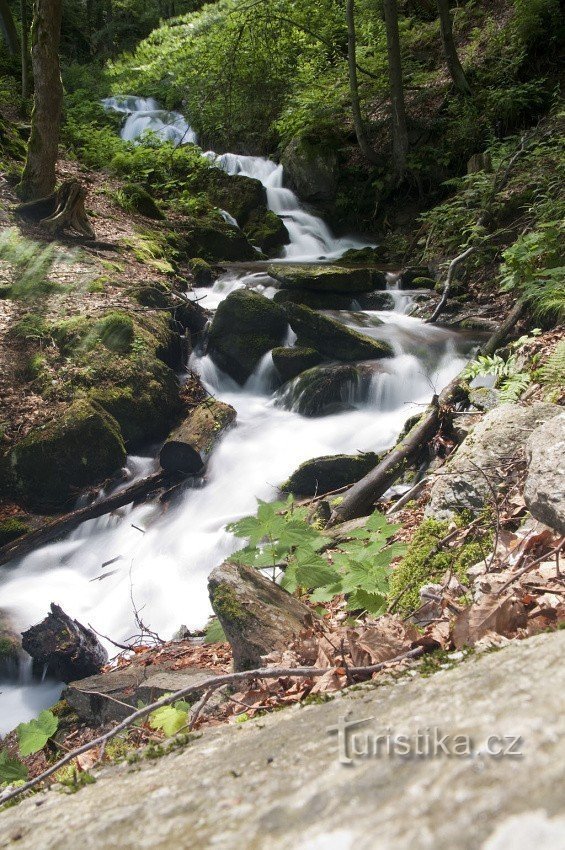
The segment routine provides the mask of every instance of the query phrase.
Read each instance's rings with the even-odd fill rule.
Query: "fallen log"
[[[229,405],[209,397],[196,406],[182,423],[172,431],[162,447],[159,458],[162,469],[168,472],[187,474],[196,474],[202,471],[209,455],[223,432],[232,424],[236,417],[236,410]]]
[[[93,631],[70,617],[56,604],[52,602],[50,611],[43,621],[22,633],[22,648],[39,664],[46,665],[48,670],[59,680],[67,682],[85,678],[98,673],[108,660],[108,654]]]
[[[136,482],[129,487],[112,494],[106,498],[63,515],[20,537],[0,548],[0,566],[16,558],[22,557],[37,548],[69,532],[86,520],[97,518],[133,502],[144,500],[161,489],[165,488],[178,481],[178,476],[173,476],[169,473],[161,471]]]
[[[334,509],[327,524],[328,528],[357,517],[365,515],[371,511],[374,504],[411,464],[415,461],[425,445],[431,441],[438,431],[440,426],[450,414],[456,404],[466,398],[467,388],[460,372],[444,389],[438,398],[434,397],[431,404],[414,426],[382,460],[377,466],[347,492],[341,504]],[[523,313],[524,305],[519,301],[511,311],[506,319],[489,339],[478,353],[491,355],[507,336]]]

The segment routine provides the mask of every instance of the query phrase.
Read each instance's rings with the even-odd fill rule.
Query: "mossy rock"
[[[211,262],[222,261],[239,261],[257,259],[258,254],[241,230],[227,223],[219,216],[210,215],[201,219],[192,218],[186,221],[179,232],[177,242],[178,250],[180,257],[190,258],[199,257]]]
[[[0,547],[9,543],[21,536],[27,533],[30,529],[29,525],[23,520],[17,517],[12,517],[2,521],[0,521]]]
[[[209,318],[209,313],[195,301],[178,300],[172,297],[170,288],[165,284],[159,281],[153,281],[134,288],[129,292],[142,305],[161,310],[169,309],[174,321],[180,323],[181,327],[195,334],[201,333],[207,325]],[[169,330],[176,335],[176,330],[169,325]],[[203,261],[199,261],[209,268],[208,264]],[[171,365],[166,358],[167,364]]]
[[[215,314],[210,331],[209,340],[209,352],[217,365],[241,384],[245,383],[256,367],[263,356],[270,350],[280,345],[287,331],[287,323],[285,312],[277,305],[258,293],[244,289],[234,291],[220,304]]]
[[[264,207],[259,207],[252,212],[243,228],[246,235],[251,244],[258,247],[266,256],[275,256],[283,246],[290,242],[290,237],[284,221],[277,215]]]
[[[296,377],[303,372],[318,365],[322,362],[322,356],[314,348],[289,347],[277,347],[272,350],[272,358],[276,370],[283,382],[288,381]]]
[[[303,200],[315,203],[325,203],[332,202],[336,196],[339,172],[337,155],[334,146],[312,141],[304,136],[297,136],[291,140],[282,153],[281,162],[292,185]]]
[[[416,280],[420,281],[425,280],[429,281],[429,288],[434,288],[435,282],[428,267],[408,267],[401,271],[398,284],[400,289],[404,290],[407,289],[422,288],[422,284],[416,285]]]
[[[146,189],[138,183],[128,183],[123,186],[121,190],[123,194],[128,208],[147,218],[157,220],[165,220],[165,215],[158,204]]]
[[[57,344],[62,354],[68,355],[80,348],[86,353],[101,344],[110,351],[117,354],[128,354],[131,350],[135,335],[134,321],[128,314],[117,311],[112,311],[99,319],[95,320],[80,316],[64,320],[53,324],[50,329],[50,334]]]
[[[194,175],[190,182],[190,187],[192,191],[206,194],[212,204],[226,211],[235,218],[241,228],[246,224],[254,210],[267,205],[266,190],[260,181],[243,175],[230,175],[215,165]]]
[[[10,299],[12,296],[12,286],[9,284],[0,284],[0,299],[4,300],[5,299]]]
[[[289,324],[296,334],[301,344],[316,349],[320,354],[333,359],[348,361],[356,361],[368,359],[376,359],[393,356],[393,349],[388,343],[380,340],[375,340],[345,326],[339,322],[303,306],[288,304],[285,309]]]
[[[307,417],[318,417],[347,411],[353,409],[355,400],[359,397],[368,375],[355,364],[316,367],[303,372],[296,380],[282,389],[279,396],[279,404],[287,409],[291,409]]]
[[[0,608],[0,675],[7,675],[12,676],[16,673],[19,658],[22,652],[21,645],[21,638],[10,619],[8,613]]]
[[[335,263],[339,265],[352,266],[360,265],[363,266],[371,266],[383,262],[387,254],[381,246],[374,247],[366,247],[358,249],[350,249],[344,253],[340,259]]]
[[[379,292],[374,292],[358,296],[357,300],[362,310],[366,310],[385,311],[394,310],[395,306],[394,298],[390,292],[381,291]]]
[[[125,462],[126,452],[119,426],[115,419],[100,407],[85,400],[77,400],[63,413],[44,425],[34,429],[14,447],[11,453],[11,461],[18,495],[24,505],[32,510],[48,513],[70,507],[82,489],[100,482],[115,473]]]
[[[195,257],[190,259],[188,263],[189,270],[193,277],[194,286],[209,286],[212,284],[214,277],[213,270],[207,261],[199,257]]]
[[[282,287],[313,291],[345,293],[353,296],[358,293],[363,293],[386,288],[386,279],[382,271],[366,267],[348,268],[337,265],[295,265],[273,264],[268,268],[268,274],[280,283]]]
[[[353,296],[340,293],[326,292],[295,289],[283,289],[278,290],[273,297],[273,301],[278,304],[297,304],[309,307],[316,310],[347,310],[351,309]]]
[[[318,457],[307,461],[299,466],[281,486],[282,491],[304,496],[322,495],[352,484],[358,481],[370,472],[379,463],[379,456],[372,452],[353,455],[342,454]]]

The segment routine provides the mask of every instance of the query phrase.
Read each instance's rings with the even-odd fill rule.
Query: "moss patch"
[[[9,543],[28,532],[29,528],[28,524],[19,518],[14,517],[0,522],[0,546],[3,546]]]

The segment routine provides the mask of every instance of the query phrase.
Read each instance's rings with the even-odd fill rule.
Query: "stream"
[[[426,404],[460,370],[475,345],[470,337],[430,325],[408,315],[412,294],[398,291],[390,283],[396,309],[379,312],[352,310],[328,313],[347,325],[393,344],[396,357],[380,362],[368,384],[348,387],[346,411],[313,419],[299,415],[291,387],[283,395],[277,391],[272,357],[268,353],[243,388],[219,370],[208,356],[193,352],[188,367],[199,373],[208,391],[237,408],[237,426],[227,433],[214,451],[203,483],[187,490],[166,512],[160,504],[146,504],[83,523],[70,535],[4,567],[0,572],[0,607],[9,611],[16,625],[24,629],[45,617],[51,602],[57,602],[68,614],[121,642],[136,632],[132,598],[145,623],[167,639],[183,624],[190,628],[202,627],[210,612],[206,582],[209,571],[242,544],[224,529],[228,522],[255,511],[256,499],[272,500],[278,496],[278,487],[302,461],[321,455],[382,450],[392,445],[407,418]],[[283,185],[283,167],[264,158],[207,152],[207,157],[230,174],[243,174],[259,179],[266,187],[269,207],[283,217],[291,238],[280,259],[295,263],[328,260],[371,243],[352,237],[334,237],[325,223],[302,206],[294,193]],[[122,138],[133,141],[147,130],[177,143],[196,143],[196,136],[181,114],[162,111],[153,99],[125,97],[107,99],[106,107],[125,113]],[[33,716],[59,698],[60,683],[33,680],[29,666],[23,663],[12,679],[0,683],[0,735]],[[200,303],[212,310],[233,290],[246,285],[269,297],[276,291],[262,264],[230,269],[208,290],[198,289]],[[155,445],[146,455],[128,457],[128,483],[157,469]],[[294,341],[290,328],[286,345]]]

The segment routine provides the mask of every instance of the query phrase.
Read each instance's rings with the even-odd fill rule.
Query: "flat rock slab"
[[[563,712],[565,632],[557,632],[516,643],[497,652],[473,657],[459,666],[424,679],[408,675],[391,685],[357,690],[324,704],[285,710],[257,720],[210,729],[184,749],[158,759],[104,769],[97,774],[98,780],[71,797],[53,792],[38,795],[0,814],[0,848],[59,850],[79,843],[82,850],[175,850],[179,848],[229,847],[233,850],[453,850],[545,850],[563,847],[565,823],[563,784],[565,769],[565,716]],[[346,714],[350,720],[372,719],[356,728],[374,735],[385,733],[415,735],[417,731],[438,728],[442,735],[465,735],[473,740],[474,756],[398,757],[358,757],[348,766],[339,763],[336,733],[327,732]],[[522,756],[497,758],[484,752],[489,736],[521,736]]]
[[[192,684],[196,684],[213,675],[212,671],[201,668],[187,668],[179,670],[169,670],[164,666],[132,664],[127,667],[114,670],[71,683],[64,692],[62,696],[75,710],[81,718],[95,725],[100,725],[125,718],[137,707],[138,700],[148,703],[157,700],[166,693],[174,692]]]
[[[363,293],[386,288],[386,276],[381,270],[365,267],[349,268],[336,265],[303,265],[273,264],[268,269],[268,274],[280,283],[285,288],[296,288],[304,290],[346,293]]]
[[[527,443],[528,471],[524,491],[525,502],[532,515],[561,534],[565,536],[565,413],[561,413],[539,427],[531,435]]]

